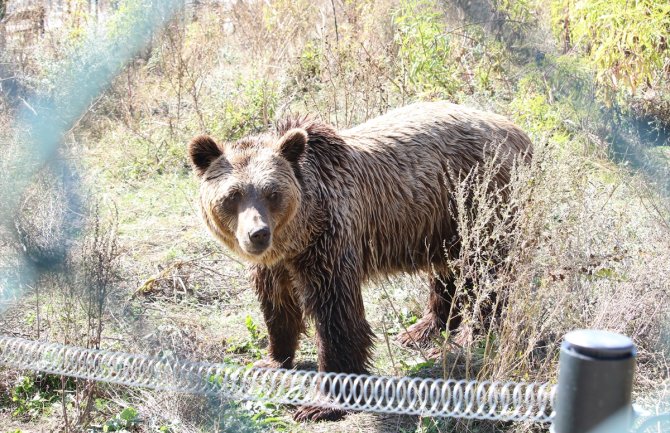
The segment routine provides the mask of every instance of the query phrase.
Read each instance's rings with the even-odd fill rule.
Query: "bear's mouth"
[[[248,255],[258,258],[266,253],[270,249],[272,242],[271,238],[269,238],[265,241],[261,242],[257,242],[241,241],[238,237],[238,243],[242,251]]]
[[[264,254],[269,248],[269,245],[265,247],[261,247],[253,246],[249,245],[251,246],[243,246],[243,249],[245,253],[256,256],[260,256]]]

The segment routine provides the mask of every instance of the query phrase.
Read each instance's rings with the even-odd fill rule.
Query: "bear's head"
[[[203,217],[210,231],[230,249],[251,262],[271,265],[282,258],[286,248],[292,241],[285,232],[286,227],[292,222],[301,206],[302,195],[298,175],[298,161],[303,153],[308,139],[307,132],[301,128],[289,129],[282,137],[269,134],[246,138],[233,143],[219,144],[207,136],[198,136],[189,142],[188,151],[192,165],[201,182],[200,199]]]

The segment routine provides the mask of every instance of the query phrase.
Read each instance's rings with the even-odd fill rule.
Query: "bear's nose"
[[[269,240],[270,234],[270,229],[266,226],[261,227],[253,229],[249,232],[249,237],[252,243],[256,246],[265,246]]]

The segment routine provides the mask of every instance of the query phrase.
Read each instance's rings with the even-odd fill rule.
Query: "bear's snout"
[[[256,227],[249,231],[248,235],[252,245],[255,249],[263,251],[268,247],[270,239],[270,230],[268,226],[264,225],[265,226]]]
[[[251,203],[238,215],[238,222],[237,237],[239,245],[246,253],[257,256],[261,255],[271,246],[272,240],[272,230],[269,224],[267,210]]]

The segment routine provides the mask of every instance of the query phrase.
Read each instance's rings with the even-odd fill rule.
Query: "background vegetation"
[[[244,275],[244,267],[212,241],[200,223],[194,201],[197,189],[185,156],[185,143],[203,131],[225,141],[263,130],[276,119],[289,113],[310,113],[343,129],[412,101],[444,99],[506,114],[531,135],[536,147],[533,165],[516,173],[510,203],[496,213],[497,200],[475,184],[471,206],[465,206],[466,189],[457,190],[463,251],[454,263],[461,284],[471,278],[477,287],[470,314],[458,334],[441,336],[430,349],[401,349],[393,337],[420,317],[428,291],[421,276],[396,276],[366,289],[367,313],[378,336],[373,373],[555,382],[559,341],[566,331],[583,327],[611,329],[632,336],[639,348],[636,400],[651,410],[667,409],[670,390],[670,176],[670,86],[670,6],[665,1],[489,0],[435,2],[427,0],[305,0],[241,1],[231,2],[201,1],[183,8],[91,104],[65,136],[60,149],[21,198],[18,214],[0,224],[0,333],[85,346],[219,362],[250,363],[264,355],[267,342],[258,305]],[[295,425],[288,408],[254,403],[218,401],[0,369],[0,431],[122,431],[141,432],[262,431],[469,432],[542,430],[533,426],[356,414],[336,424]],[[37,34],[12,32],[19,13],[0,0],[0,202],[5,203],[8,182],[27,132],[16,119],[42,107],[30,101],[67,100],[69,89],[63,64],[91,60],[80,56],[93,34],[123,35],[150,0],[120,0],[102,10],[90,8],[91,2],[70,0],[57,25],[42,27]],[[510,300],[499,318],[484,321],[478,310],[492,291]],[[301,368],[314,368],[315,350],[309,330],[299,354]],[[501,244],[511,253],[491,280],[491,256]],[[28,263],[35,273],[25,276]]]

